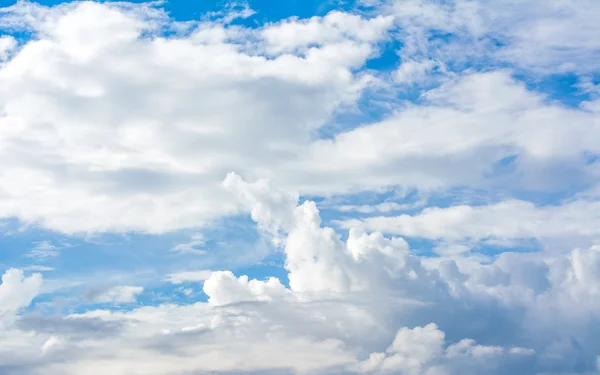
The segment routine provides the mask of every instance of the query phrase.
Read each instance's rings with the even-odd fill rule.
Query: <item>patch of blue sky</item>
[[[16,219],[3,220],[2,232],[0,235],[0,273],[9,268],[22,268],[26,270],[30,269],[35,266],[55,267],[59,265],[58,260],[63,249],[70,248],[73,244],[73,238],[64,235],[41,229],[35,226],[26,227]],[[56,256],[39,254],[31,253],[34,248],[46,242],[48,246],[53,246],[58,254]]]
[[[599,160],[600,162],[600,155],[599,155],[596,153],[588,152],[584,152],[583,155],[582,155],[587,165],[588,164],[589,165],[597,163]]]
[[[203,229],[202,232],[207,240],[206,247],[208,250],[206,255],[202,257],[207,261],[205,268],[218,269],[228,269],[237,270],[243,267],[255,264],[262,260],[272,252],[273,248],[269,239],[258,232],[255,223],[251,219],[249,215],[239,215],[221,219],[213,225]],[[198,269],[198,266],[191,266],[189,267]]]
[[[403,42],[392,38],[390,38],[380,45],[380,53],[367,61],[365,67],[366,69],[381,72],[389,72],[395,70],[399,65],[401,60],[398,53],[404,46]]]
[[[146,305],[156,305],[168,302],[178,303],[203,301],[207,298],[202,291],[202,282],[192,282],[175,285],[171,284],[167,276],[172,273],[208,270],[231,270],[238,275],[246,274],[250,277],[262,280],[272,276],[280,278],[287,285],[287,273],[283,268],[283,254],[277,252],[266,238],[260,235],[254,223],[246,214],[224,219],[202,230],[206,242],[196,248],[207,252],[203,254],[172,251],[177,244],[188,243],[198,232],[189,230],[156,235],[134,233],[122,234],[104,234],[92,237],[62,235],[33,226],[19,232],[20,223],[15,220],[6,221],[4,236],[0,236],[0,272],[13,268],[22,268],[29,274],[42,271],[45,279],[45,291],[36,298],[30,310],[36,310],[35,304],[60,303],[63,307],[79,312],[100,305],[90,300],[89,295],[120,286],[142,286],[146,290],[139,297],[138,301]],[[36,244],[45,241],[55,247],[58,255],[43,259],[36,259],[26,256]],[[137,304],[124,303],[118,308],[131,308]],[[40,267],[47,267],[46,272]]]
[[[415,101],[422,92],[422,88],[416,87],[398,87],[387,85],[382,87],[378,86],[367,88],[359,100],[355,103],[353,108],[345,108],[337,113],[326,123],[318,129],[316,135],[317,139],[332,139],[339,134],[363,126],[386,119],[403,101]],[[359,71],[370,74],[381,79],[386,82],[390,82],[393,71],[397,69],[400,63],[398,52],[402,46],[401,42],[390,39],[380,44],[377,51],[366,63]]]
[[[296,17],[301,19],[316,16],[322,16],[333,10],[343,11],[352,9],[357,6],[357,1],[329,0],[290,0],[284,1],[262,0],[251,0],[247,1],[249,8],[257,13],[242,22],[250,26],[260,26],[266,23],[279,21],[279,20],[291,17]],[[187,2],[184,0],[180,0],[172,3]],[[216,4],[224,4],[221,1]]]
[[[155,306],[163,304],[177,304],[182,305],[200,302],[205,302],[209,299],[202,290],[203,282],[189,282],[191,283],[175,284],[165,283],[161,285],[150,286],[136,298],[136,302],[129,304],[122,304],[122,308],[129,308],[143,306]]]
[[[571,198],[581,190],[577,189],[560,191],[545,191],[530,189],[524,189],[504,188],[499,185],[484,189],[476,189],[464,187],[453,187],[441,193],[433,194],[428,197],[428,206],[435,207],[445,208],[457,205],[469,205],[474,207],[488,205],[511,199],[528,201],[539,206],[558,205],[563,201]]]
[[[401,107],[403,102],[416,102],[424,89],[419,86],[407,86],[402,88],[396,87],[391,87],[368,89],[349,111],[344,110],[334,114],[331,119],[318,129],[315,139],[333,139],[339,134],[382,121],[390,117],[394,111]]]
[[[524,83],[529,90],[541,93],[546,96],[548,102],[560,103],[564,107],[579,108],[583,102],[588,101],[592,99],[592,93],[582,91],[579,85],[581,77],[574,73],[569,73],[545,75],[533,75],[529,72],[516,70],[513,76],[520,81]]]

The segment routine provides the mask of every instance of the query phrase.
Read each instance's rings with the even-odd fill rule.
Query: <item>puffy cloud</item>
[[[288,280],[253,278],[228,271],[190,271],[168,274],[166,283],[202,282],[208,302],[80,309],[60,317],[20,312],[30,304],[41,288],[41,276],[7,270],[0,286],[0,374],[76,374],[309,373],[313,374],[396,373],[415,375],[492,374],[594,374],[598,369],[600,322],[600,250],[596,245],[597,193],[592,189],[558,205],[540,205],[509,198],[519,190],[572,194],[597,184],[600,122],[593,78],[580,79],[578,89],[589,94],[589,101],[570,108],[528,87],[509,70],[492,70],[501,64],[540,73],[573,71],[589,75],[597,64],[597,39],[575,38],[579,27],[594,35],[597,6],[588,1],[579,3],[516,1],[506,4],[487,1],[408,1],[395,1],[388,16],[365,17],[339,11],[308,19],[288,19],[254,28],[229,24],[234,17],[248,17],[250,9],[209,15],[213,20],[176,23],[155,5],[82,2],[50,7],[21,2],[0,11],[0,28],[34,33],[32,40],[0,39],[0,159],[0,217],[13,217],[61,232],[138,231],[157,233],[201,225],[245,207],[260,230],[281,251]],[[325,197],[364,190],[380,191],[399,186],[422,195],[455,187],[498,192],[505,201],[427,209],[417,214],[346,221],[347,236],[324,224],[315,201],[299,201],[300,195]],[[391,96],[382,120],[360,124],[321,140],[316,134],[338,114],[355,110],[365,88],[394,90],[413,83],[427,87],[416,102],[408,103]],[[488,255],[466,253],[470,241],[500,242],[532,237],[542,240],[543,252]],[[377,52],[379,42],[398,37],[400,64],[393,72],[375,73],[363,67]],[[115,305],[133,303],[147,287],[121,286],[95,292],[90,300]],[[376,203],[371,205],[349,204],[336,209],[364,214],[421,208],[420,204]],[[420,254],[402,238],[385,236],[380,232],[433,239],[441,256]],[[204,237],[196,235],[171,250],[200,255]],[[52,254],[51,244],[41,244],[37,255]]]
[[[2,11],[3,20],[17,26],[19,18],[37,32],[34,39],[24,42],[0,69],[0,123],[5,130],[0,137],[4,164],[0,194],[0,216],[17,218],[63,232],[128,231],[159,232],[202,225],[208,220],[236,210],[220,187],[222,176],[234,167],[251,176],[273,167],[274,161],[295,157],[298,148],[309,143],[314,132],[342,106],[355,103],[369,79],[366,74],[354,74],[352,69],[361,65],[375,52],[375,45],[390,23],[380,18],[370,20],[337,13],[310,21],[336,28],[348,18],[372,30],[365,35],[351,36],[344,33],[300,54],[286,53],[267,58],[270,32],[302,21],[290,20],[256,29],[244,29],[210,21],[198,22],[181,36],[163,37],[160,30],[183,28],[149,5],[141,7],[83,2],[52,8],[22,2]]]
[[[42,284],[42,275],[37,273],[29,277],[25,277],[23,271],[16,269],[9,269],[2,275],[2,284],[0,284],[0,318],[10,317],[21,309],[27,307],[33,299],[40,291]]]
[[[5,331],[4,340],[19,336],[22,344],[12,341],[10,358],[0,350],[1,363],[10,364],[12,372],[53,374],[106,373],[124,374],[138,372],[156,375],[199,372],[352,373],[456,374],[569,373],[594,373],[599,347],[597,340],[599,315],[600,253],[599,248],[576,249],[566,253],[506,253],[489,263],[476,263],[470,268],[459,267],[451,258],[435,264],[415,254],[401,238],[386,238],[381,234],[352,230],[345,242],[330,228],[322,227],[319,213],[313,202],[304,202],[286,212],[289,202],[280,191],[270,197],[265,182],[246,183],[235,175],[229,176],[237,182],[233,188],[248,205],[248,212],[259,206],[260,215],[254,215],[268,235],[281,236],[290,285],[287,289],[278,279],[254,280],[225,271],[213,272],[203,285],[209,301],[184,305],[168,304],[152,307],[138,307],[127,311],[91,310],[78,314],[49,318],[37,315],[27,315],[20,318],[17,325]],[[90,330],[107,334],[83,334]]]
[[[529,357],[535,354],[533,350],[519,347],[507,348],[496,346],[488,346],[478,345],[473,339],[463,339],[456,343],[445,346],[445,335],[434,323],[422,327],[404,328],[399,330],[391,346],[383,353],[372,353],[367,360],[360,364],[360,369],[364,372],[391,373],[398,373],[410,375],[427,375],[463,373],[479,373],[486,370],[492,373],[496,373],[511,362],[521,362],[529,360]]]
[[[380,266],[383,259],[394,260],[398,267],[403,267],[408,263],[405,278],[415,278],[420,271],[419,262],[408,254],[408,244],[400,238],[387,239],[377,233],[369,235],[359,230],[351,230],[347,242],[343,243],[332,228],[322,227],[319,212],[314,202],[308,201],[296,206],[297,202],[281,193],[265,194],[264,187],[266,183],[262,181],[253,184],[245,183],[236,175],[230,173],[225,182],[236,181],[235,187],[250,209],[254,220],[277,235],[286,235],[282,246],[286,256],[285,266],[287,270],[291,289],[297,292],[340,292],[369,290],[383,282],[389,282],[400,275],[390,276],[398,269],[389,269],[387,273],[379,274],[372,272]]]
[[[424,327],[417,327],[413,329],[403,328],[399,330],[392,344],[386,351],[386,353],[375,353],[371,354],[368,360],[361,366],[366,370],[373,370],[379,367],[382,372],[399,372],[409,374],[418,374],[422,373],[422,364],[437,356],[441,351],[444,340],[444,333],[439,330],[436,325],[432,323]]]
[[[271,52],[278,53],[299,49],[305,50],[311,46],[343,42],[349,40],[369,43],[386,38],[385,32],[392,26],[394,16],[379,16],[371,20],[366,20],[357,15],[333,11],[324,17],[314,17],[303,20],[293,19],[276,24],[263,30],[262,34]]]
[[[219,184],[225,172],[236,169],[247,178],[269,177],[279,185],[304,194],[335,194],[401,185],[423,189],[439,189],[454,186],[561,191],[586,187],[595,181],[594,165],[584,155],[598,155],[598,113],[590,101],[585,108],[566,108],[528,89],[507,71],[452,74],[445,84],[424,93],[419,104],[390,104],[393,110],[384,120],[339,133],[331,139],[314,139],[315,132],[337,113],[351,111],[366,87],[375,83],[370,73],[359,68],[377,52],[377,43],[385,39],[393,18],[382,16],[370,18],[339,12],[304,20],[290,19],[255,29],[232,26],[219,21],[205,21],[184,25],[172,21],[157,8],[82,2],[51,9],[23,2],[3,11],[3,20],[17,26],[19,18],[37,32],[35,39],[21,44],[0,70],[1,123],[6,125],[1,137],[4,165],[0,195],[0,217],[14,217],[63,232],[128,231],[159,232],[201,226],[210,220],[238,211]],[[462,1],[454,7],[412,1],[402,4],[393,19],[405,34],[417,37],[439,23],[452,32],[484,35],[490,22],[478,20],[483,7]],[[411,63],[442,61],[409,53],[398,71],[427,72]],[[166,39],[159,30],[174,30],[174,35]],[[406,42],[403,51],[419,47]],[[539,123],[545,123],[545,134],[539,134]],[[291,31],[299,40],[285,37]]]
[[[268,301],[275,297],[280,297],[286,294],[286,289],[277,278],[271,278],[267,281],[249,280],[247,276],[242,276],[238,278],[229,271],[219,271],[213,273],[204,283],[203,289],[205,293],[209,298],[208,302],[215,306],[224,305],[236,302],[255,301]]]

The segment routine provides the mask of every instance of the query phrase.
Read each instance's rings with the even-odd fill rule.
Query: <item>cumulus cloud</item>
[[[205,282],[203,288],[205,294],[209,296],[209,303],[216,306],[230,304],[235,302],[256,301],[268,301],[275,297],[282,296],[286,293],[286,289],[277,278],[271,278],[267,281],[249,280],[247,276],[242,276],[238,278],[229,271],[219,271],[213,273]]]
[[[2,275],[2,284],[0,284],[0,318],[10,317],[21,309],[28,306],[36,295],[39,293],[42,285],[42,275],[37,273],[25,278],[23,271],[16,269],[9,269]]]
[[[206,224],[209,220],[238,211],[219,184],[224,173],[233,169],[250,178],[270,177],[277,184],[304,194],[335,194],[397,186],[436,189],[459,186],[557,191],[586,188],[594,178],[593,166],[585,155],[598,155],[598,112],[591,101],[583,108],[567,108],[525,87],[506,70],[485,73],[459,72],[449,76],[444,85],[423,93],[421,105],[392,102],[393,110],[385,120],[340,133],[327,140],[314,140],[314,133],[336,114],[356,105],[366,87],[375,84],[371,72],[359,69],[376,53],[393,21],[408,34],[443,24],[451,32],[483,33],[490,23],[470,18],[483,10],[473,2],[449,7],[414,1],[406,2],[395,15],[368,18],[340,12],[306,20],[288,19],[255,30],[213,21],[200,21],[167,39],[158,32],[164,28],[183,28],[150,5],[142,8],[85,2],[50,8],[22,2],[4,11],[3,18],[24,19],[37,33],[35,39],[22,43],[0,69],[0,98],[4,170],[0,193],[0,214],[63,232],[142,231],[156,233]],[[431,68],[431,58],[408,57],[398,69],[416,79]],[[540,122],[545,124],[544,135],[538,131]],[[290,32],[300,39],[286,38]]]
[[[14,348],[10,363],[23,371],[48,374],[105,373],[125,374],[133,372],[152,374],[172,374],[190,372],[360,373],[449,374],[575,373],[594,373],[599,345],[597,341],[600,282],[600,250],[595,247],[551,255],[543,253],[526,254],[505,253],[490,263],[481,263],[471,269],[460,268],[450,258],[434,266],[414,253],[402,239],[354,230],[345,242],[331,229],[322,226],[318,212],[311,201],[300,204],[287,213],[279,207],[270,208],[261,200],[270,198],[260,188],[264,183],[251,184],[236,178],[240,196],[247,198],[249,212],[258,204],[272,223],[280,222],[279,215],[293,218],[282,232],[289,282],[286,288],[277,278],[261,281],[223,271],[215,272],[205,281],[204,290],[210,300],[186,305],[166,304],[153,307],[140,307],[127,311],[95,310],[59,317],[50,335],[38,338],[23,336],[31,345]],[[80,334],[76,326],[83,327],[91,321],[111,325],[119,334],[93,337]],[[18,329],[49,326],[35,323],[41,316],[24,316]],[[30,349],[33,342],[39,347],[36,355]]]
[[[219,186],[223,174],[234,167],[253,175],[273,166],[273,161],[293,158],[297,148],[310,142],[314,130],[323,125],[341,106],[354,104],[369,81],[368,75],[354,73],[376,50],[376,45],[390,23],[381,18],[369,19],[338,13],[315,19],[317,39],[330,28],[339,28],[348,19],[369,29],[367,33],[354,36],[340,31],[334,39],[324,37],[320,44],[301,53],[283,53],[267,58],[269,47],[276,45],[267,36],[274,30],[302,22],[297,20],[268,25],[259,30],[231,27],[215,21],[200,21],[182,36],[163,37],[159,30],[178,26],[150,6],[140,7],[83,2],[49,9],[32,3],[19,3],[2,11],[3,20],[23,18],[36,33],[34,39],[24,42],[0,70],[0,100],[2,132],[1,138],[4,166],[0,195],[0,216],[17,218],[63,232],[132,231],[158,232],[202,225],[206,220],[236,211]]]
[[[5,271],[0,288],[0,374],[124,374],[172,375],[200,373],[473,375],[544,374],[596,374],[600,349],[600,248],[598,244],[598,156],[600,152],[600,101],[597,96],[598,4],[585,0],[577,2],[517,0],[508,2],[477,0],[365,2],[374,6],[359,14],[339,11],[304,19],[294,17],[253,27],[231,21],[254,14],[244,3],[189,22],[176,22],[157,4],[71,2],[51,7],[24,2],[0,10],[0,28],[16,35],[0,37],[0,218],[13,218],[64,234],[107,232],[140,232],[156,234],[208,225],[228,215],[248,212],[260,234],[271,241],[275,256],[281,256],[286,276],[279,278],[196,264],[166,271],[162,280],[89,291],[87,304],[50,317],[42,307],[56,304],[52,287],[37,304],[43,278],[13,268]],[[574,73],[582,101],[571,105],[541,91],[530,79],[544,80],[554,73]],[[472,244],[506,244],[533,238],[539,240],[540,252],[469,253]],[[197,259],[211,239],[195,233],[167,253],[178,260]],[[370,62],[387,42],[399,59],[388,71],[377,71]],[[140,306],[137,299],[153,295],[153,287],[174,290],[169,302]],[[439,202],[457,189],[481,193],[483,202]],[[317,202],[347,202],[327,207],[349,219],[338,221],[344,232],[331,228],[331,213],[321,216]],[[56,244],[42,240],[28,255],[39,260],[58,255]],[[394,191],[413,191],[421,199],[413,203],[392,202]],[[431,239],[433,252],[410,248],[407,237]],[[381,112],[370,116],[372,92],[385,97]],[[387,196],[365,205],[352,199],[364,192]],[[198,288],[185,289],[184,283],[202,283],[202,298]],[[24,270],[48,271],[52,268],[33,264]],[[357,114],[358,123],[336,123]],[[565,197],[547,204],[545,196]],[[331,127],[337,129],[326,138],[320,135]],[[178,292],[189,297],[177,304]]]

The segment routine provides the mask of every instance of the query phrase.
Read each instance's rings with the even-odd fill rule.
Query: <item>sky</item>
[[[600,22],[600,2],[592,0],[351,0],[90,2],[0,1],[0,375],[196,375],[200,374],[335,375],[384,374],[421,375],[594,375],[600,373]]]

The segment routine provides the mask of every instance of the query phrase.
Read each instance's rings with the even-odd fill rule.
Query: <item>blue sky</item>
[[[149,374],[241,373],[450,375],[455,374],[596,374],[600,369],[600,249],[600,146],[599,3],[584,0],[491,2],[486,0],[284,1],[241,1],[110,2],[0,2],[0,246],[0,374]]]

